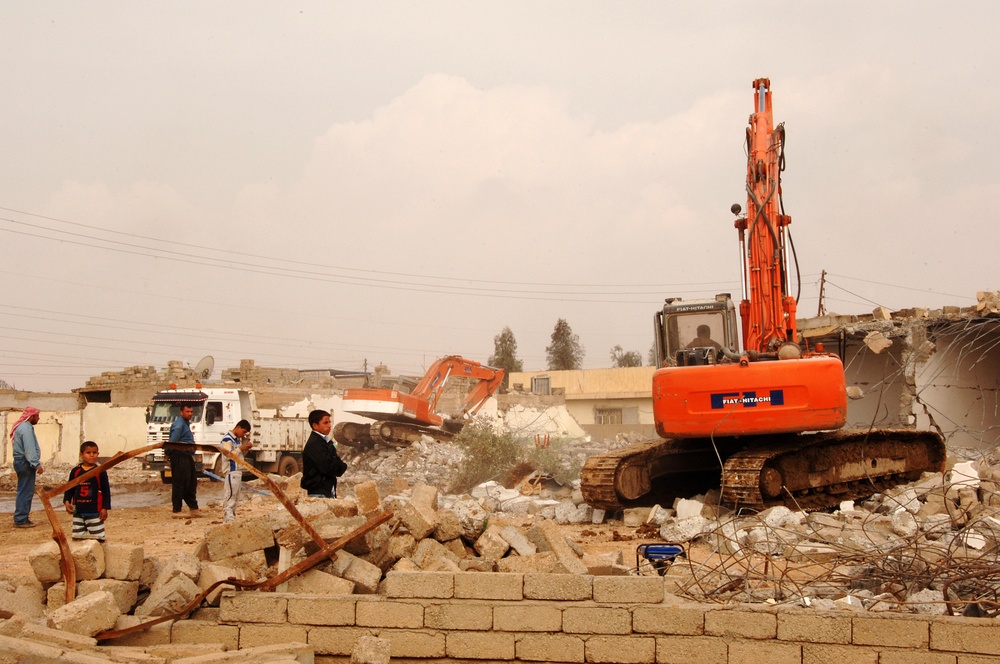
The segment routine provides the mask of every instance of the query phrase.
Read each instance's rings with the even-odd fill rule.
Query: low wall
[[[234,648],[295,641],[312,644],[317,655],[349,657],[359,636],[372,635],[390,640],[392,661],[475,660],[505,661],[738,664],[855,664],[981,664],[1000,661],[1000,620],[843,611],[819,612],[807,609],[740,607],[675,603],[677,598],[666,594],[663,578],[540,574],[393,572],[384,580],[385,595],[334,596],[226,591],[218,609],[202,610],[195,619],[157,625],[151,631],[122,638],[118,644],[224,643]]]

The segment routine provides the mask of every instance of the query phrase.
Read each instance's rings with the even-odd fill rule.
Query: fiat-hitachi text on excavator
[[[333,431],[334,440],[342,444],[367,447],[378,443],[396,447],[408,446],[425,435],[440,441],[448,441],[463,428],[467,417],[474,415],[503,382],[504,369],[493,368],[458,356],[446,356],[435,361],[409,394],[395,389],[367,387],[344,390],[343,401],[345,411],[376,420],[373,424],[343,421],[336,424]],[[438,412],[437,408],[448,382],[462,377],[473,383],[464,395],[459,411],[448,418]]]
[[[587,459],[581,475],[583,497],[592,506],[607,509],[669,503],[674,497],[688,497],[712,487],[721,487],[721,501],[730,506],[760,509],[779,504],[795,509],[821,509],[918,478],[922,472],[944,470],[945,443],[938,433],[905,429],[842,430],[847,414],[846,380],[841,359],[818,345],[812,349],[799,346],[796,319],[796,298],[789,296],[789,226],[792,218],[784,214],[780,177],[784,167],[785,126],[773,127],[770,82],[765,78],[753,81],[755,107],[747,129],[747,214],[734,205],[743,265],[743,298],[739,306],[744,351],[737,351],[735,308],[728,293],[707,301],[670,298],[654,318],[658,367],[651,385],[656,432],[665,440],[637,444]]]

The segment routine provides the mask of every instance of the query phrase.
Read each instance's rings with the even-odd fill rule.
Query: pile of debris
[[[677,501],[671,510],[653,508],[644,515],[648,523],[659,525],[659,535],[668,542],[702,542],[710,551],[701,560],[686,560],[668,573],[677,577],[676,593],[698,601],[792,603],[824,608],[976,615],[995,615],[1000,607],[1000,473],[986,457],[975,463],[959,463],[946,475],[937,472],[859,503],[845,501],[834,513],[802,513],[778,506],[753,514],[733,513],[717,505],[717,495]]]

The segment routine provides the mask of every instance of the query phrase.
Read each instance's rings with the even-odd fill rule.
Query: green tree
[[[638,367],[642,366],[642,355],[637,351],[624,351],[620,345],[615,345],[611,350],[612,367],[618,368],[629,367]]]
[[[488,364],[493,367],[504,369],[505,373],[503,383],[504,390],[506,390],[511,372],[518,372],[523,371],[523,362],[517,358],[517,343],[513,333],[510,328],[505,326],[501,333],[494,337],[494,353],[489,357]]]
[[[647,357],[647,362],[648,366],[656,366],[657,362],[656,357],[656,345],[655,340],[649,350]]]
[[[579,341],[579,337],[573,333],[569,325],[565,319],[559,319],[551,336],[551,343],[546,349],[546,354],[549,370],[567,370],[580,369],[585,352]]]

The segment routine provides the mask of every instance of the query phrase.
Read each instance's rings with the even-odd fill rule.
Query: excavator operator
[[[711,339],[711,329],[709,325],[705,324],[702,324],[697,327],[697,337],[687,344],[686,348],[690,349],[702,347],[712,347],[717,350],[721,350],[721,344]]]

